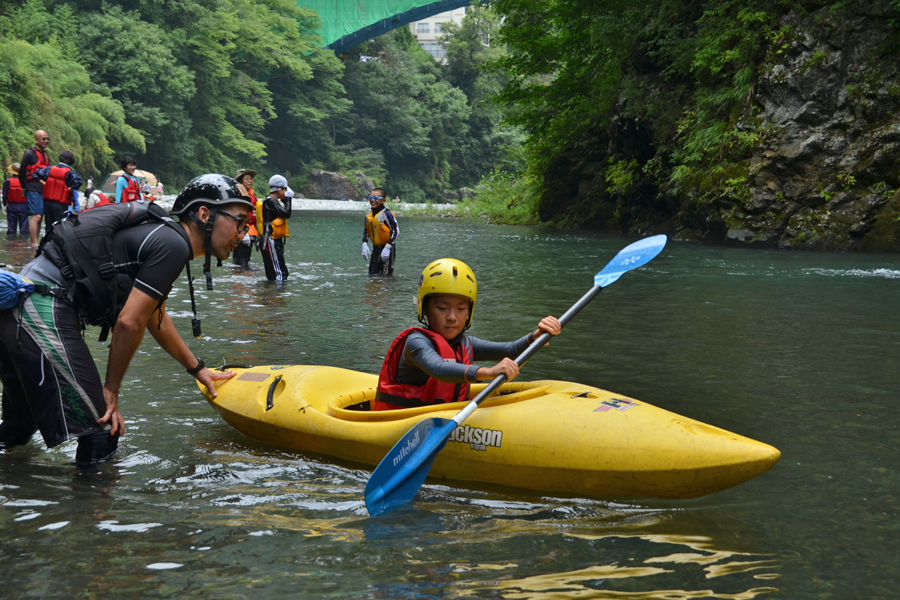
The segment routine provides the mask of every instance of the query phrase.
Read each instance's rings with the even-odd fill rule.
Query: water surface
[[[783,459],[773,470],[744,485],[697,500],[673,501],[567,497],[484,485],[427,485],[410,509],[369,520],[362,497],[369,470],[359,465],[261,444],[230,428],[205,402],[190,377],[146,336],[119,396],[128,429],[116,459],[92,473],[74,468],[74,441],[49,451],[39,439],[0,458],[0,596],[14,598],[128,597],[268,598],[281,597],[629,599],[748,598],[894,598],[900,583],[898,543],[900,328],[896,314],[900,287],[900,256],[889,255],[788,253],[715,248],[672,241],[658,258],[609,287],[523,369],[522,379],[561,378],[610,389],[778,447]],[[262,272],[215,268],[215,291],[197,290],[205,338],[188,343],[208,363],[323,364],[377,373],[388,344],[399,331],[415,323],[414,293],[419,273],[432,259],[453,255],[471,265],[480,281],[472,334],[495,340],[517,339],[547,314],[559,315],[591,286],[594,273],[633,238],[597,233],[485,225],[451,219],[402,218],[395,279],[369,279],[361,256],[362,214],[303,212],[293,221],[286,254],[291,277],[281,288],[265,281]],[[190,300],[182,277],[170,296],[169,311],[186,339],[190,331]],[[17,266],[28,260],[28,239],[0,240],[0,261]],[[88,329],[89,344],[103,372],[106,349]]]

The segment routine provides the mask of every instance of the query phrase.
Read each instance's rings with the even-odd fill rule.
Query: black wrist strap
[[[195,367],[190,369],[186,369],[186,371],[189,375],[194,376],[198,374],[206,366],[203,360],[198,357],[194,357],[199,361]]]

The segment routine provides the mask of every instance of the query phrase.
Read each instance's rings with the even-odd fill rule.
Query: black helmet
[[[189,182],[177,196],[170,214],[175,215],[181,215],[190,209],[194,204],[219,205],[233,203],[243,203],[253,210],[254,206],[247,198],[242,195],[238,187],[238,182],[234,179],[223,174],[208,173],[195,178]]]
[[[176,198],[170,214],[179,216],[182,222],[192,221],[205,232],[205,255],[204,272],[208,291],[213,289],[211,270],[211,255],[212,233],[217,214],[217,207],[225,204],[238,203],[248,206],[252,211],[255,207],[252,202],[241,194],[237,181],[225,175],[210,173],[195,178],[186,185]],[[199,220],[196,214],[189,210],[195,204],[207,205],[210,211],[209,219],[204,223]],[[190,283],[190,271],[188,270],[189,285]]]

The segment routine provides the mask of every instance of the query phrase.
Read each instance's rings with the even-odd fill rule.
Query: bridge
[[[444,12],[470,5],[473,0],[296,0],[299,6],[317,11],[323,24],[320,33],[323,39],[323,45],[339,54],[356,46],[367,40],[404,25]]]

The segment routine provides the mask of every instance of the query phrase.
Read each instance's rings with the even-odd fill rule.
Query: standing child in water
[[[389,410],[468,400],[470,383],[493,379],[503,373],[510,382],[519,372],[518,365],[510,357],[519,356],[543,331],[557,336],[562,328],[556,317],[548,316],[541,320],[537,330],[516,341],[507,343],[489,342],[464,334],[470,325],[477,294],[477,285],[473,271],[462,261],[444,258],[433,262],[426,267],[420,278],[418,290],[418,318],[427,328],[414,327],[401,332],[390,346],[379,376],[377,391],[371,410]],[[492,367],[479,367],[472,363],[477,360],[501,360]]]
[[[384,206],[387,196],[385,190],[381,188],[374,188],[368,197],[371,209],[367,214],[366,219],[362,244],[362,255],[365,260],[369,260],[369,275],[392,276],[394,260],[396,251],[394,246],[399,233],[399,227],[395,217],[391,211]],[[368,245],[370,239],[373,245],[371,255]]]

